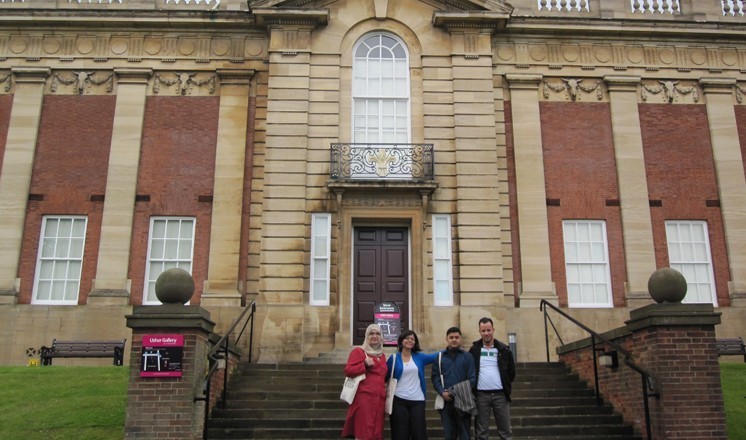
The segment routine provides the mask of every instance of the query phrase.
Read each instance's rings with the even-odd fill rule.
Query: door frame
[[[335,338],[337,347],[352,347],[353,333],[353,278],[353,226],[392,226],[407,227],[409,232],[409,262],[410,266],[409,289],[409,308],[408,327],[419,333],[423,331],[425,312],[425,299],[429,290],[425,286],[425,266],[423,262],[423,235],[424,230],[423,215],[423,205],[412,202],[410,206],[392,208],[384,206],[345,206],[340,215],[338,226],[340,230],[338,236],[341,242],[338,251],[339,258],[337,266],[338,306],[339,332]]]
[[[353,222],[351,229],[351,236],[352,244],[349,257],[350,265],[353,269],[350,273],[349,284],[350,282],[350,333],[354,341],[354,306],[355,302],[354,291],[354,279],[355,275],[354,271],[355,263],[355,243],[354,232],[355,228],[364,227],[382,229],[389,228],[402,228],[406,229],[407,239],[407,282],[408,286],[407,299],[409,313],[407,317],[406,322],[402,321],[402,330],[411,328],[412,322],[412,249],[411,225],[397,222],[387,223]]]

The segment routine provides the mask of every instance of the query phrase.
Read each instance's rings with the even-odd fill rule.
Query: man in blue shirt
[[[484,317],[479,322],[480,340],[475,341],[469,351],[473,358],[475,365],[477,378],[476,397],[478,413],[476,417],[476,434],[477,440],[488,440],[489,434],[490,413],[494,414],[496,421],[500,440],[512,440],[512,431],[510,421],[510,410],[509,406],[512,382],[515,378],[515,361],[512,353],[507,345],[495,339],[493,323],[490,318]]]
[[[447,330],[446,341],[448,346],[433,363],[432,372],[432,382],[437,393],[444,398],[444,407],[439,411],[444,430],[444,439],[449,440],[470,440],[471,415],[456,408],[454,396],[450,389],[460,382],[469,380],[472,390],[476,385],[476,375],[473,358],[461,346],[462,340],[461,330],[457,327],[452,327]]]

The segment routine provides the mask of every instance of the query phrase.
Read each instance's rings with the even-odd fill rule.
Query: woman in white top
[[[416,333],[411,330],[403,330],[398,339],[398,352],[389,358],[387,362],[389,371],[387,379],[394,378],[398,381],[394,395],[393,408],[390,418],[392,440],[427,440],[427,431],[425,416],[426,384],[424,374],[425,366],[434,362],[437,357],[437,352],[430,354],[422,353]]]

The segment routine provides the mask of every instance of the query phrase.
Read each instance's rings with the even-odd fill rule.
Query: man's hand
[[[448,391],[444,391],[444,394],[443,392],[442,396],[444,400],[445,401],[451,401],[452,399],[451,393]]]

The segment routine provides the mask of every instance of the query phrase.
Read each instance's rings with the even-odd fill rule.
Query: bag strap
[[[442,356],[442,352],[439,352],[438,359],[439,370],[440,374],[441,384],[445,392],[444,379],[442,372],[441,360]]]

